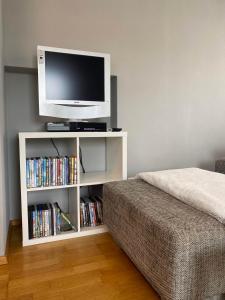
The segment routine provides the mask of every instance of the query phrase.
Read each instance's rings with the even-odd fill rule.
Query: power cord
[[[81,147],[79,147],[80,161],[80,163],[83,173],[87,173],[85,171],[85,169],[83,165],[82,151]]]
[[[82,151],[81,147],[79,147],[80,157],[80,163],[82,170],[83,173],[86,173],[83,163]],[[60,154],[58,148],[55,143],[53,138],[49,139],[51,140],[52,144],[56,151],[58,156],[60,156]]]
[[[52,137],[51,139],[50,139],[52,143],[54,148],[55,148],[56,151],[58,156],[60,156],[59,150],[58,149]]]

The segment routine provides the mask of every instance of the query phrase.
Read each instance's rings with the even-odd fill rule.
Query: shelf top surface
[[[48,132],[45,131],[41,132],[20,132],[18,137],[30,139],[35,138],[74,138],[81,137],[79,138],[85,137],[89,138],[94,137],[125,137],[127,136],[127,132],[119,131],[121,132]]]

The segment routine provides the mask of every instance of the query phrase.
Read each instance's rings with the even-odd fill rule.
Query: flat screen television
[[[73,119],[86,119],[110,116],[110,56],[109,54],[57,48],[41,46],[38,46],[37,50],[38,64],[39,107],[39,111],[40,115],[45,115]]]

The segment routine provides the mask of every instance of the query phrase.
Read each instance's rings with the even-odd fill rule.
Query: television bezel
[[[110,102],[110,55],[105,53],[93,52],[77,50],[59,48],[43,46],[38,46],[37,50],[38,52],[38,62],[39,84],[39,94],[45,99],[46,103],[51,104],[65,105],[78,106],[90,106],[101,105],[105,102]],[[55,52],[60,53],[80,55],[96,57],[100,57],[104,59],[104,101],[88,101],[80,99],[66,100],[57,99],[59,100],[53,100],[47,99],[46,92],[45,68],[45,67],[45,52]]]
[[[37,46],[37,53],[38,75],[38,81],[39,115],[44,116],[67,119],[68,120],[80,120],[102,118],[106,117],[110,117],[111,113],[111,103],[110,68],[110,55],[105,53],[92,52],[86,51],[66,49],[53,47],[43,46]],[[63,53],[72,53],[76,54],[87,55],[104,57],[105,67],[105,101],[84,101],[75,99],[76,103],[72,103],[73,100],[69,100],[67,104],[64,100],[58,100],[54,104],[52,100],[48,101],[46,98],[45,75],[45,51]]]

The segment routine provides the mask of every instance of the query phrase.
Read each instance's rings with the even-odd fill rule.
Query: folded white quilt
[[[212,216],[225,225],[225,175],[223,174],[207,171],[197,168],[186,168],[187,169],[164,170],[166,171],[147,172],[139,173],[136,177],[142,179],[150,184],[155,186],[160,189],[173,196],[185,203]]]

